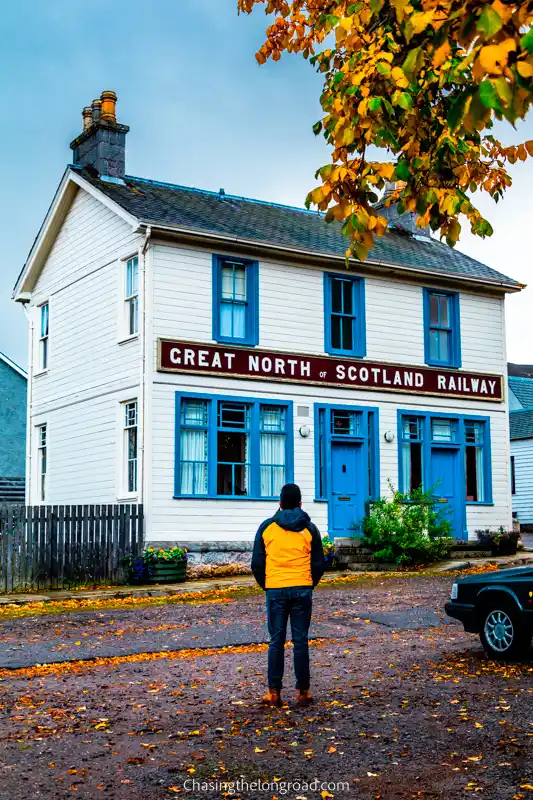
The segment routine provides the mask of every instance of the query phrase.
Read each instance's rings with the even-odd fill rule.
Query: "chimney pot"
[[[116,108],[117,96],[114,91],[103,91],[101,95],[101,119],[108,122],[115,123],[117,122],[116,117]]]
[[[101,113],[101,109],[102,103],[100,99],[96,99],[92,101],[91,111],[92,109],[92,119],[93,123],[97,123],[100,121]]]
[[[91,106],[86,106],[83,110],[83,130],[70,144],[73,154],[73,163],[78,166],[92,168],[103,179],[123,181],[125,174],[126,136],[130,127],[118,123],[116,119],[116,105],[117,95],[112,91],[104,91],[100,98],[93,100]]]
[[[91,107],[88,106],[83,108],[82,112],[83,126],[84,131],[88,130],[91,126],[93,122],[93,115]]]

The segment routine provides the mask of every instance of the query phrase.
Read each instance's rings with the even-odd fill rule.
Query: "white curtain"
[[[410,491],[411,483],[411,444],[402,444],[402,468],[403,484],[401,488],[401,492],[407,493]]]
[[[483,447],[476,447],[476,470],[477,492],[477,501],[479,502],[484,501],[484,470]]]
[[[207,493],[207,431],[186,430],[182,430],[181,435],[181,494],[203,495]]]
[[[261,496],[273,497],[279,494],[284,483],[285,479],[285,436],[269,434],[261,434],[260,439],[260,464]]]

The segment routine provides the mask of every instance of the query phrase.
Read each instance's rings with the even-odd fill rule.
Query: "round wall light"
[[[392,431],[386,431],[384,434],[384,438],[386,442],[390,443],[394,441],[394,432]]]
[[[308,426],[304,425],[300,427],[299,432],[302,437],[305,438],[309,437],[310,433],[310,429]]]

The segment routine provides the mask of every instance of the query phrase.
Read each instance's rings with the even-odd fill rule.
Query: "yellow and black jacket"
[[[318,529],[311,521],[309,515],[300,508],[288,510],[280,509],[273,517],[262,523],[257,532],[254,543],[251,567],[257,583],[264,589],[298,586],[316,586],[322,577],[324,570],[324,557],[321,537]]]

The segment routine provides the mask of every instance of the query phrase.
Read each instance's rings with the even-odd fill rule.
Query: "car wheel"
[[[502,600],[484,608],[481,618],[480,640],[487,654],[490,658],[498,660],[515,660],[525,655],[531,643],[531,637],[526,635],[518,608],[514,603]]]

